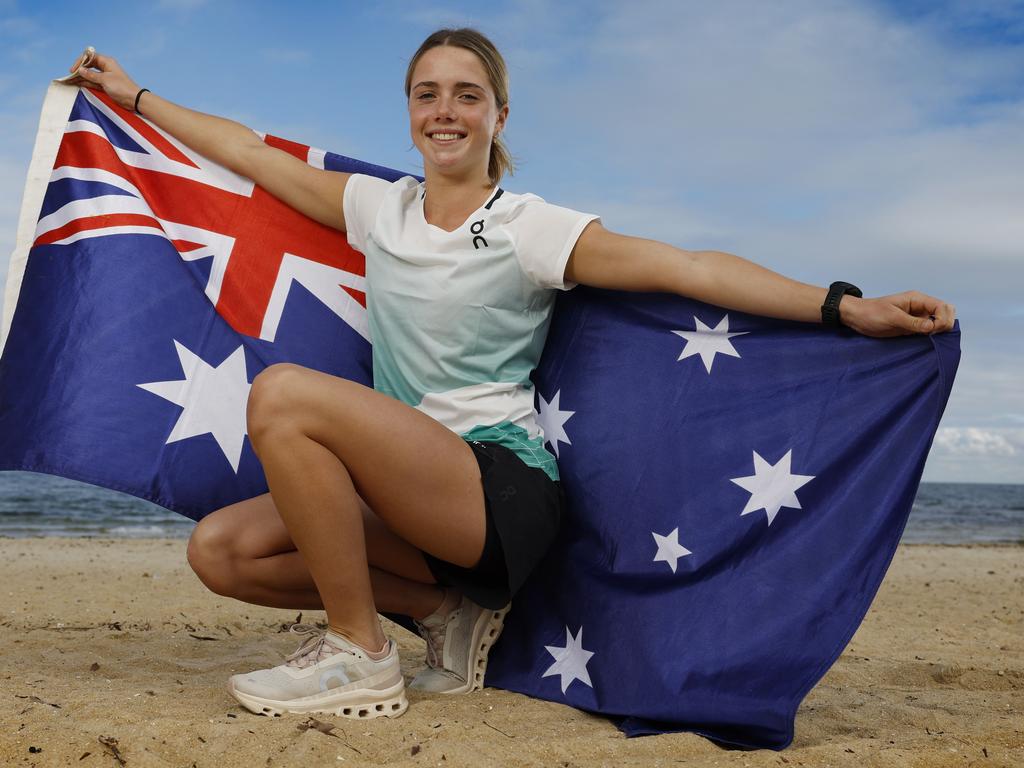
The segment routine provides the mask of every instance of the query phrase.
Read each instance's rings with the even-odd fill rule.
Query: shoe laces
[[[450,622],[456,618],[461,611],[461,607],[456,607],[443,618],[427,617],[423,622],[414,621],[417,630],[426,643],[427,666],[431,668],[442,667],[443,651],[447,628]]]
[[[301,669],[311,666],[345,649],[338,647],[327,639],[327,631],[311,624],[296,624],[289,628],[289,632],[302,638],[299,647],[285,658],[285,663],[289,666]]]

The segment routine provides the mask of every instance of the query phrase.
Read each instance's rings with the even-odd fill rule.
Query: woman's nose
[[[451,100],[442,96],[436,103],[436,117],[439,119],[451,119],[454,115],[453,105]]]

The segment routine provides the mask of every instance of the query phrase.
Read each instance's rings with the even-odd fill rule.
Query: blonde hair
[[[496,105],[499,110],[507,104],[509,87],[507,67],[503,58],[492,42],[483,34],[471,28],[446,29],[438,30],[426,38],[409,62],[405,82],[405,92],[407,99],[410,95],[414,70],[421,57],[432,48],[447,45],[463,48],[475,54],[483,65],[494,93]],[[514,174],[514,165],[510,152],[500,136],[495,136],[492,141],[488,166],[488,173],[491,183],[496,185],[505,173]]]

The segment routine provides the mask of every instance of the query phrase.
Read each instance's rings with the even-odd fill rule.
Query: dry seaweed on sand
[[[116,760],[120,766],[126,766],[126,760],[121,753],[117,739],[113,737],[99,736],[98,740],[104,747],[108,754]]]
[[[316,730],[326,735],[338,738],[337,734],[332,732],[338,727],[333,724],[324,722],[310,716],[306,721],[298,724],[297,727],[300,731],[306,731],[312,729]]]

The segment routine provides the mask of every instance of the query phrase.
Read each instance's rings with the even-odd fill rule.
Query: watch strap
[[[836,281],[831,284],[821,309],[822,324],[828,327],[839,327],[841,323],[839,304],[843,296],[848,294],[859,298],[863,295],[860,289],[848,282]]]

